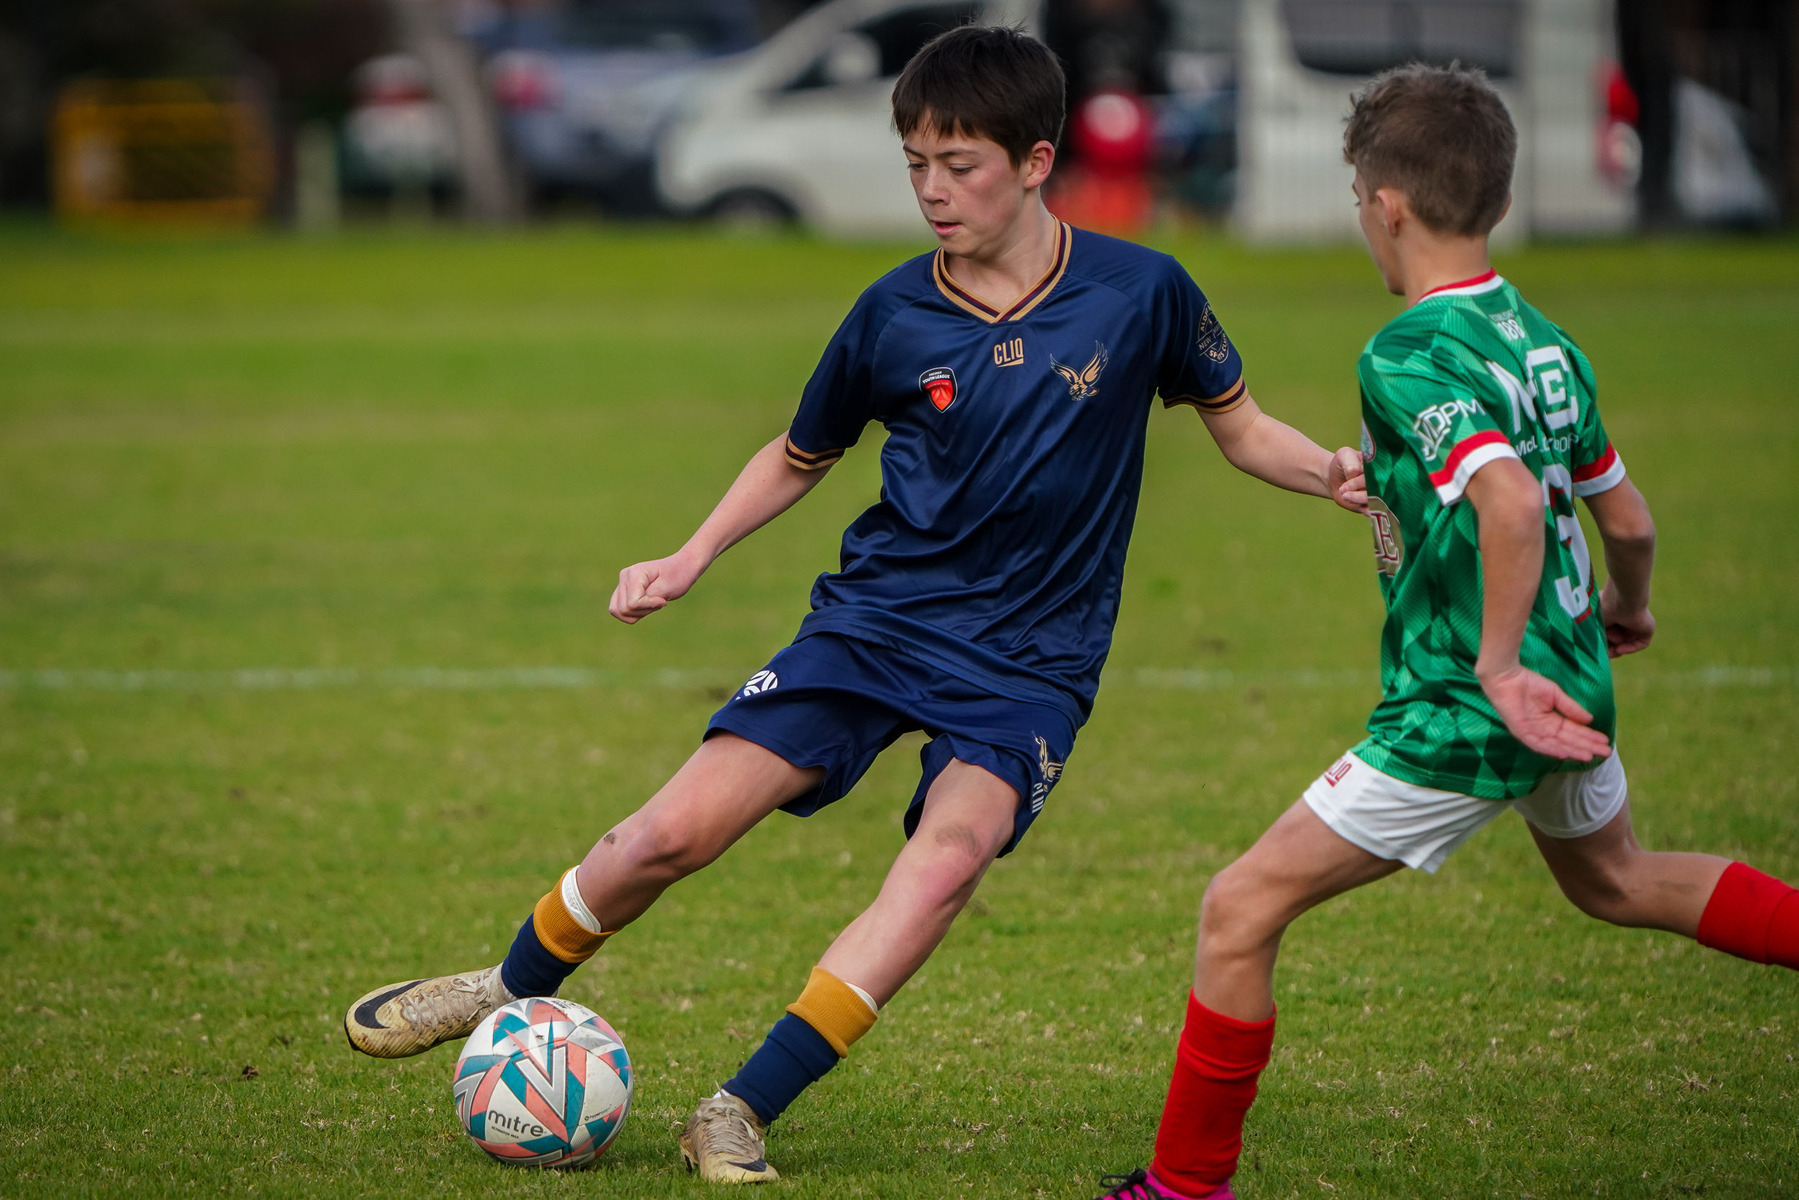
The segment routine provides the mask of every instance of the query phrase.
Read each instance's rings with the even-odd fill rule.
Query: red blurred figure
[[[1640,100],[1617,62],[1607,62],[1601,67],[1600,84],[1607,116],[1599,125],[1596,151],[1600,170],[1604,176],[1616,184],[1626,187],[1635,187],[1642,172],[1643,149],[1638,130],[1640,114]]]
[[[1153,114],[1139,96],[1120,89],[1101,89],[1078,105],[1070,123],[1069,139],[1076,163],[1062,175],[1062,182],[1049,203],[1055,214],[1076,226],[1126,236],[1143,232],[1153,215],[1154,199],[1148,175],[1153,156]]]

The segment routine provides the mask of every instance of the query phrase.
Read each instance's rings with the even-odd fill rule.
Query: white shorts
[[[1307,789],[1302,798],[1335,833],[1379,858],[1400,861],[1411,867],[1433,873],[1457,846],[1509,808],[1517,810],[1531,825],[1552,838],[1567,839],[1594,833],[1615,817],[1627,798],[1626,779],[1616,751],[1595,768],[1548,774],[1529,795],[1511,801],[1490,799],[1414,785],[1377,770],[1353,754],[1346,754]]]

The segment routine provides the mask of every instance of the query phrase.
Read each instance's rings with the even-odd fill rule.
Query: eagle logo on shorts
[[[1035,736],[1035,741],[1038,751],[1040,771],[1044,782],[1053,784],[1059,777],[1064,765],[1062,762],[1052,761],[1050,749],[1046,739],[1041,736]]]
[[[1096,352],[1085,368],[1079,371],[1056,360],[1052,355],[1050,359],[1052,370],[1069,383],[1069,397],[1075,401],[1082,401],[1097,395],[1097,383],[1100,375],[1108,364],[1109,356],[1104,344],[1096,341]]]

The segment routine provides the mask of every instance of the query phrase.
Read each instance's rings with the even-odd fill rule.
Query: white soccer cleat
[[[744,1101],[723,1091],[701,1101],[680,1134],[680,1148],[690,1170],[697,1170],[702,1179],[709,1182],[733,1184],[769,1182],[780,1179],[779,1173],[766,1162],[763,1136],[767,1127]]]
[[[473,972],[422,979],[387,986],[364,995],[345,1014],[345,1031],[352,1048],[379,1058],[401,1058],[419,1054],[445,1041],[468,1036],[485,1017],[499,1007],[516,999],[503,985],[499,966]]]

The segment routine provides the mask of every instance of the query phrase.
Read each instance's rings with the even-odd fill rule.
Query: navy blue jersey
[[[885,645],[937,662],[948,672],[1007,697],[1058,706],[1083,721],[1089,711],[1114,627],[1127,547],[1139,496],[1148,415],[1154,395],[1212,412],[1226,412],[1246,397],[1240,359],[1197,286],[1174,259],[1136,245],[1060,225],[1054,266],[1031,290],[1003,312],[961,288],[947,275],[942,251],[910,260],[867,289],[842,324],[805,389],[786,444],[790,462],[812,470],[835,462],[873,420],[886,427],[881,498],[850,526],[843,540],[840,571],[819,576],[800,638],[824,631]]]

